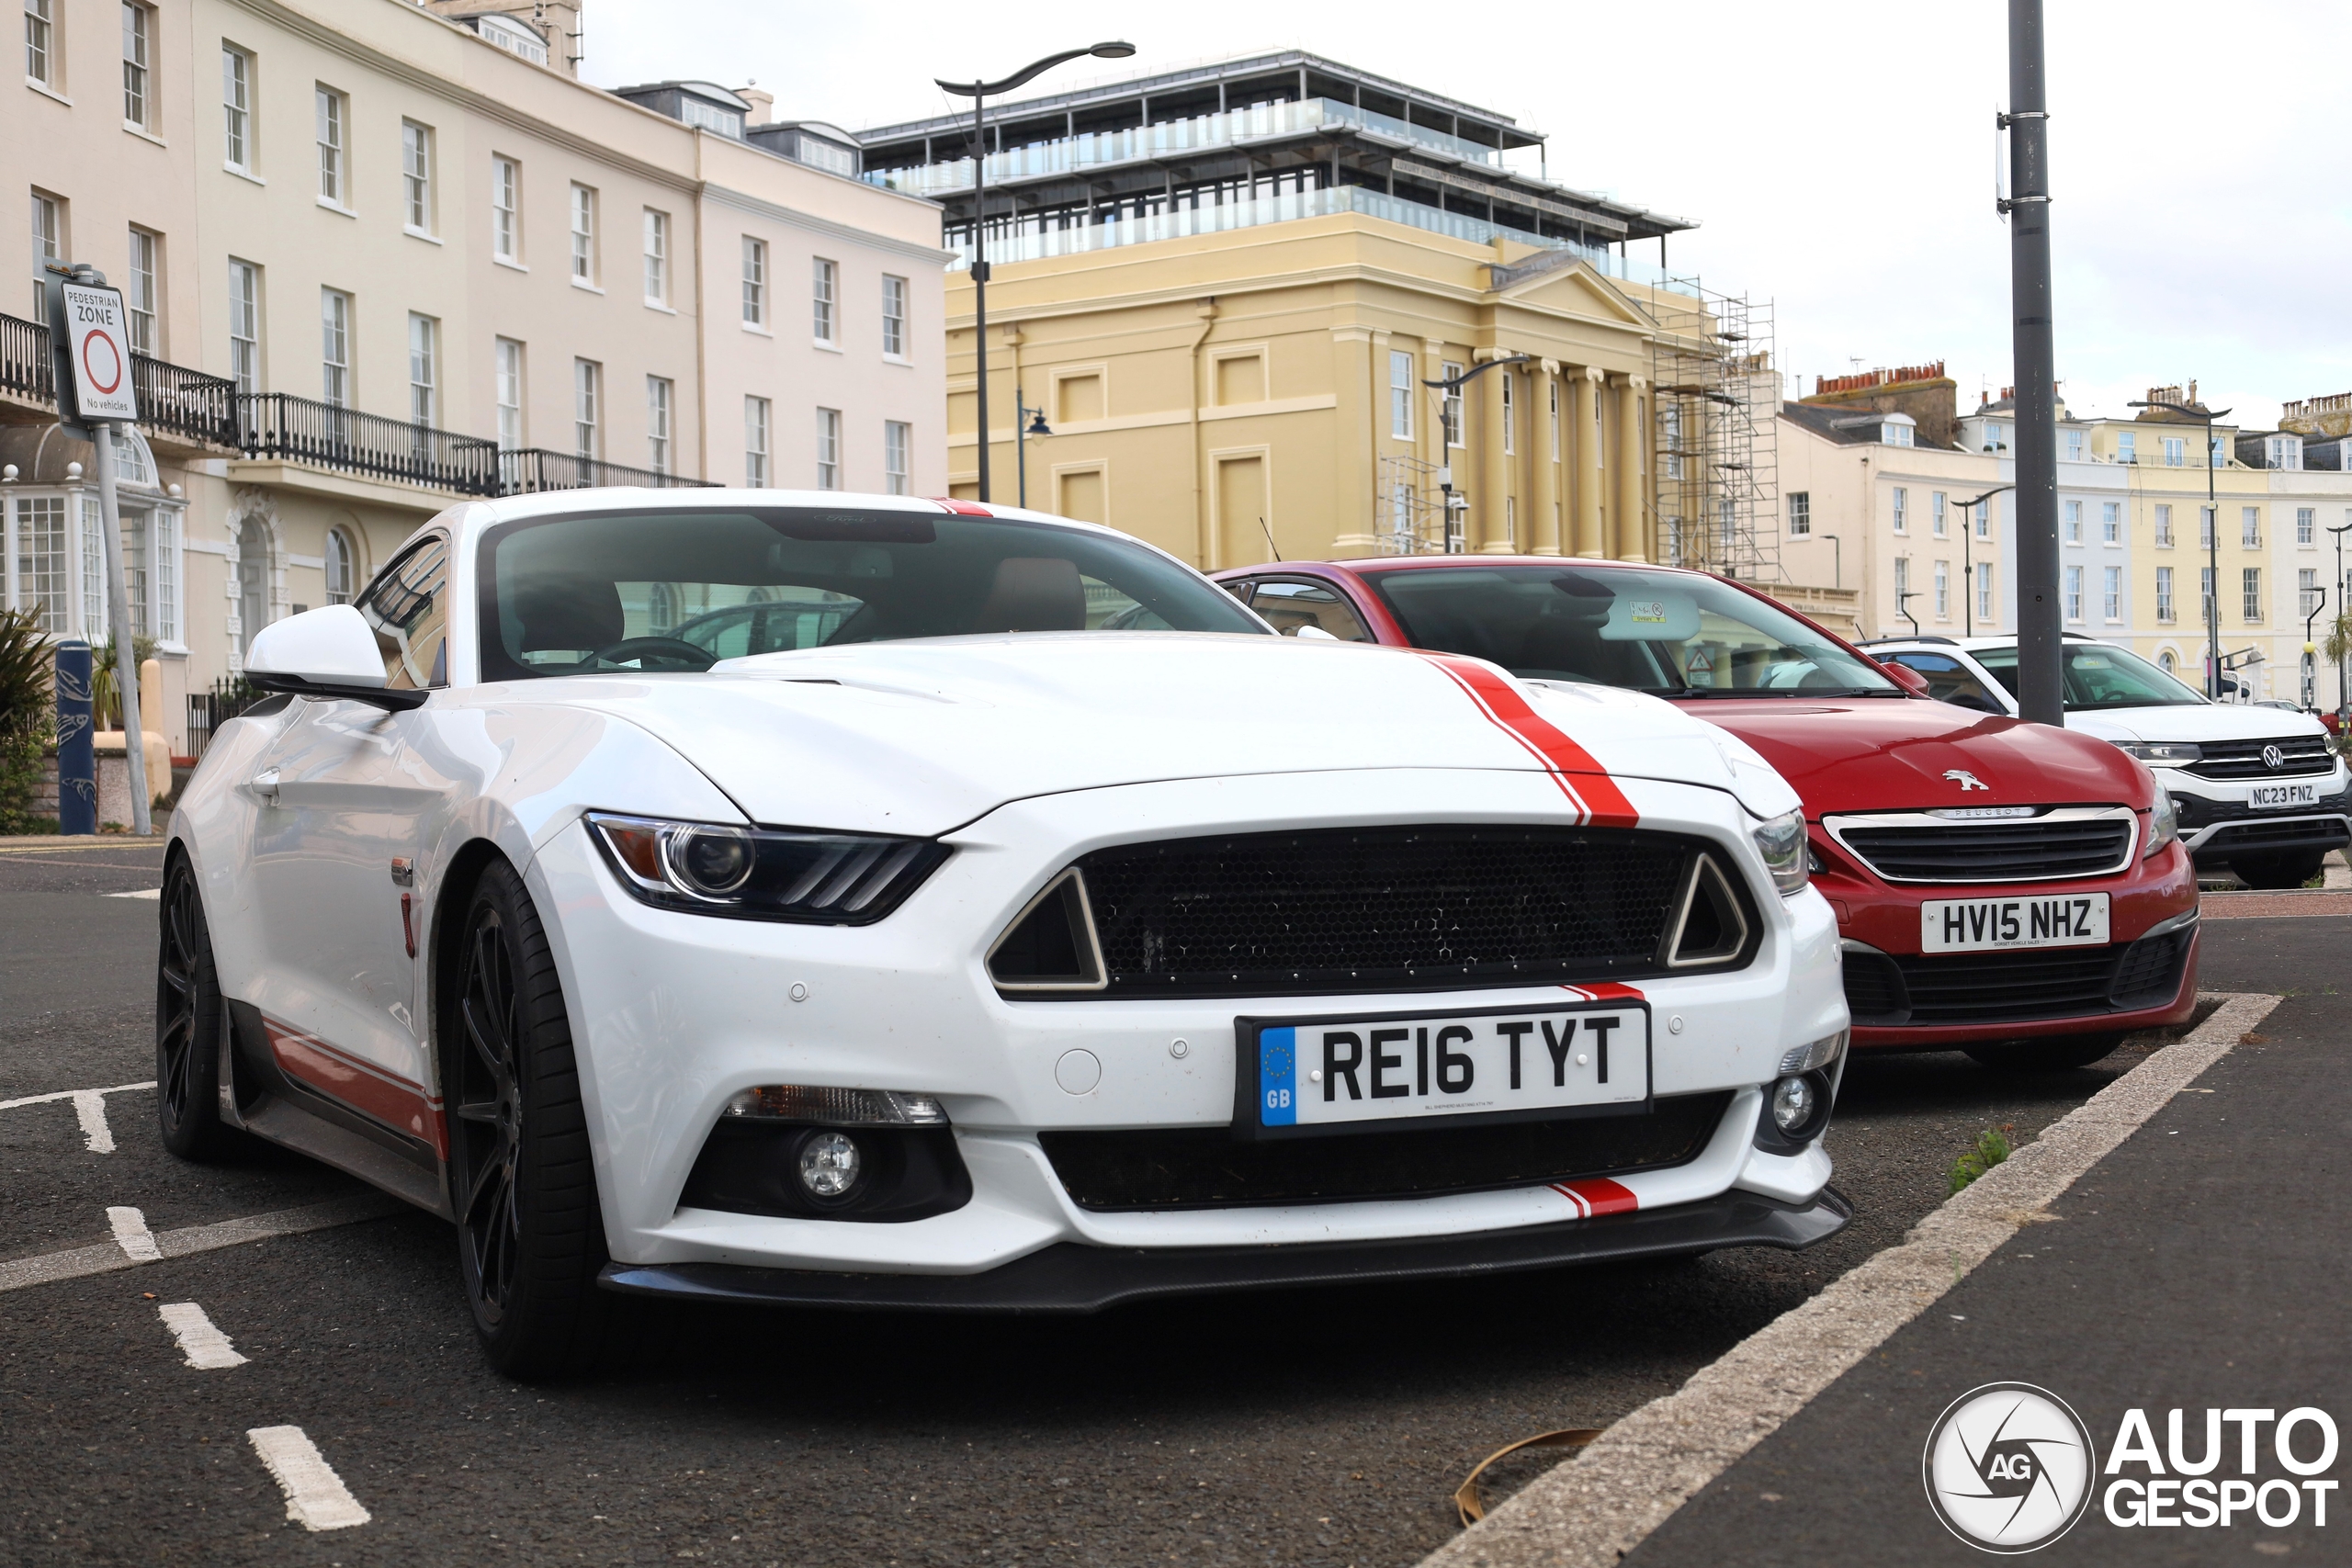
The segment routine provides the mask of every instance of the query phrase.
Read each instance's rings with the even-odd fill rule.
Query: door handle
[[[249,789],[266,804],[273,806],[277,805],[280,777],[279,770],[272,766],[256,774],[250,782]]]

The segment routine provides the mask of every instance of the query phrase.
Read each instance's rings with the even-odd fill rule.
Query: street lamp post
[[[985,161],[987,154],[984,122],[985,96],[1003,95],[1018,88],[1053,66],[1090,55],[1108,59],[1128,58],[1136,53],[1135,45],[1114,40],[1049,55],[1010,75],[994,81],[960,83],[935,78],[936,86],[951,94],[971,97],[974,102],[974,158],[973,258],[971,269],[975,290],[976,412],[978,457],[978,499],[986,503],[990,498],[990,435],[988,412],[988,357],[985,294],[989,271],[985,250]]]
[[[1833,544],[1833,568],[1834,586],[1842,592],[1842,546],[1839,535],[1825,534],[1819,536]]]
[[[1016,386],[1016,442],[1019,504],[1026,509],[1025,448],[1029,436],[1050,436],[1053,433],[1046,421],[1044,409],[1026,406],[1022,389]]]
[[[2346,582],[2344,562],[2344,535],[2352,529],[2352,521],[2344,525],[2327,530],[2335,536],[2337,564],[2337,582],[2338,625],[2343,626],[2346,615]],[[2346,656],[2338,655],[2339,688],[2337,735],[2345,734],[2348,724],[2352,726],[2352,691],[2347,691]],[[2341,634],[2333,638],[2342,646]]]
[[[1994,495],[2014,489],[2014,484],[1996,487],[1962,504],[1963,530],[1963,562],[1964,636],[1973,637],[1973,620],[1974,596],[1974,581],[1973,568],[1973,542],[1976,508],[1986,504]]]
[[[1457,391],[1482,374],[1499,367],[1509,367],[1531,362],[1534,356],[1522,353],[1516,353],[1479,363],[1464,372],[1450,378],[1423,379],[1422,385],[1436,391],[1442,400],[1446,393]],[[1445,466],[1441,484],[1445,504],[1445,553],[1458,553],[1454,524],[1457,506],[1466,511],[1467,503],[1452,484],[1451,462]]]
[[[2203,424],[2207,462],[2209,500],[2206,511],[2210,591],[2205,594],[2209,640],[2208,696],[2213,701],[2221,700],[2222,661],[2219,634],[2219,609],[2221,588],[2218,568],[2218,542],[2220,527],[2215,481],[2215,455],[2212,430],[2214,421],[2230,413],[2232,410],[2211,411],[2159,400],[2143,400],[2128,402],[2129,407],[2163,409]]]

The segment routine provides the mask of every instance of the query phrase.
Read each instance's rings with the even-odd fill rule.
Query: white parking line
[[[101,895],[109,897],[160,901],[162,888],[158,887],[152,889],[146,889]]]
[[[386,1195],[370,1192],[313,1205],[168,1231],[149,1236],[163,1259],[172,1259],[280,1235],[300,1234],[372,1220],[407,1212],[410,1206]],[[122,1244],[111,1242],[0,1261],[0,1292],[131,1268],[154,1259],[133,1258]]]
[[[188,1367],[203,1370],[220,1370],[245,1364],[249,1359],[235,1351],[228,1337],[214,1325],[199,1304],[193,1303],[159,1304],[158,1314],[174,1334]]]
[[[64,1090],[0,1101],[0,1111],[62,1100],[72,1101],[89,1153],[115,1153],[115,1142],[107,1122],[104,1097],[109,1094],[155,1089],[156,1083],[152,1080],[104,1089]]]
[[[162,1255],[141,1211],[136,1207],[117,1207],[107,1209],[108,1223],[117,1242],[125,1255],[132,1261],[141,1263],[160,1261]]]
[[[348,1528],[368,1523],[372,1516],[357,1502],[300,1427],[290,1425],[248,1430],[248,1439],[286,1495],[288,1518],[314,1532]]]

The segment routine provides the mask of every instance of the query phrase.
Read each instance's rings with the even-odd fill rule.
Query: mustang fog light
[[[1788,1051],[1781,1061],[1779,1070],[1782,1075],[1797,1075],[1826,1067],[1834,1063],[1846,1049],[1849,1037],[1849,1030],[1840,1031]]]
[[[1771,1095],[1771,1111],[1776,1126],[1785,1134],[1793,1134],[1812,1120],[1817,1101],[1817,1091],[1811,1079],[1802,1077],[1787,1077],[1776,1083]]]
[[[933,1096],[894,1091],[787,1085],[747,1089],[731,1097],[723,1111],[724,1117],[783,1121],[831,1126],[882,1125],[945,1126],[949,1121],[938,1100]]]
[[[859,1179],[863,1159],[857,1140],[841,1132],[820,1132],[808,1138],[801,1145],[797,1166],[800,1181],[812,1196],[820,1200],[838,1200],[848,1194]]]

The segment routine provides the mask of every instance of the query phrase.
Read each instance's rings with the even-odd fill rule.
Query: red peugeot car
[[[2197,881],[2165,790],[2143,763],[2103,739],[1932,701],[1914,672],[1879,664],[1825,629],[1745,585],[1697,571],[1579,558],[1462,555],[1279,564],[1225,571],[1217,579],[1282,632],[1475,655],[1532,682],[1617,686],[1693,705],[1786,777],[1805,802],[1816,886],[1834,906],[1842,934],[1855,1048],[1962,1051],[1996,1068],[2065,1068],[2099,1060],[2131,1030],[2185,1021],[2193,1011],[2199,919]]]

